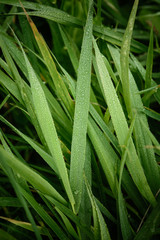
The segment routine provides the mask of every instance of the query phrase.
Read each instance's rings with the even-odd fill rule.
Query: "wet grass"
[[[0,211],[0,239],[7,239],[84,239],[122,239],[127,240],[157,239],[160,234],[160,201],[159,197],[160,185],[160,171],[159,164],[160,160],[159,131],[158,124],[160,117],[158,110],[160,100],[159,79],[160,75],[158,65],[160,51],[159,44],[160,34],[159,23],[160,19],[157,10],[160,5],[158,1],[150,1],[143,5],[137,0],[132,5],[125,0],[121,6],[116,0],[109,1],[75,1],[71,0],[61,1],[34,1],[0,0],[1,21],[0,34],[0,45],[1,49],[0,64],[0,122],[1,126],[0,137]]]

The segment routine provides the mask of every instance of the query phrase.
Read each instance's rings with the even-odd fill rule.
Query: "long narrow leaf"
[[[94,225],[95,230],[94,228],[95,234],[95,240],[101,239],[102,240],[111,240],[109,232],[107,226],[101,213],[96,203],[95,199],[93,195],[89,184],[86,178],[85,179],[85,183],[87,188],[88,194],[89,195],[92,206],[93,212],[95,214],[93,214],[95,226]]]
[[[75,110],[73,130],[72,140],[71,155],[70,179],[72,189],[76,202],[75,208],[77,213],[80,206],[82,190],[83,177],[83,173],[85,158],[86,142],[86,138],[88,118],[89,105],[90,95],[90,87],[91,73],[92,51],[92,33],[93,3],[94,2],[90,1],[88,15],[84,32],[82,47],[79,64],[78,73],[77,85],[76,90],[76,97]]]
[[[32,184],[35,188],[44,194],[54,197],[54,198],[63,203],[66,204],[66,202],[64,198],[52,187],[49,183],[38,174],[35,172],[29,167],[23,163],[21,162],[11,154],[10,154],[7,152],[1,147],[0,148],[0,162],[5,161],[15,172],[19,174]]]
[[[55,162],[61,179],[73,209],[74,209],[74,200],[70,185],[67,171],[63,157],[59,141],[56,130],[46,98],[42,87],[24,51],[22,47],[21,46],[23,52],[26,63],[26,64],[28,71],[29,78],[31,86],[31,90],[32,96],[37,118],[41,128],[42,132],[47,144],[52,156],[53,156]]]
[[[148,123],[145,114],[143,114],[143,109],[144,109],[141,98],[140,97],[138,93],[137,95],[138,89],[135,80],[132,75],[130,71],[129,70],[129,74],[131,93],[131,99],[132,105],[135,110],[137,113],[137,115],[134,128],[134,134],[136,141],[136,146],[141,159],[142,165],[145,170],[145,174],[154,194],[157,192],[160,186],[160,175],[154,152],[152,148],[148,149],[144,146],[152,146],[152,142],[142,124],[142,122],[146,125],[149,130],[149,128]],[[120,57],[119,50],[111,46],[108,46],[113,59],[117,69],[119,76],[121,76],[120,61]],[[142,68],[141,67],[142,74],[144,69]],[[139,66],[138,62],[136,62],[138,67],[140,67]],[[154,171],[154,176],[153,174]]]
[[[130,16],[128,23],[123,39],[121,50],[120,62],[121,64],[121,75],[123,91],[124,98],[127,110],[128,110],[128,114],[131,118],[132,110],[130,93],[129,74],[129,58],[130,46],[132,35],[134,23],[138,6],[138,0],[135,0]]]
[[[83,27],[85,23],[81,18],[81,20],[58,9],[40,4],[26,1],[21,1],[24,7],[28,9],[34,10],[36,11],[31,11],[27,13],[31,16],[37,16],[48,19],[66,25],[74,26],[79,27]],[[94,34],[99,37],[100,37],[108,42],[121,46],[123,35],[120,33],[106,27],[102,26],[94,25],[93,28]],[[132,50],[138,53],[140,53],[146,51],[146,46],[141,43],[134,40],[132,40],[131,49]],[[15,0],[0,0],[0,3],[3,3],[19,7],[21,7],[21,4]],[[22,13],[15,13],[18,14],[24,15],[23,11]]]
[[[112,120],[117,136],[120,145],[122,146],[124,143],[127,135],[128,129],[127,122],[121,106],[112,82],[111,81],[109,74],[104,63],[101,55],[95,40],[93,40],[94,47],[96,56],[97,67],[98,67],[100,79],[99,80],[102,87],[103,87],[104,97],[108,106],[111,116]],[[127,166],[129,170],[134,181],[142,195],[151,203],[152,203],[154,206],[156,202],[152,192],[147,182],[143,169],[136,153],[136,151],[133,143],[131,140],[130,151],[132,155],[133,156],[132,161],[127,160]]]

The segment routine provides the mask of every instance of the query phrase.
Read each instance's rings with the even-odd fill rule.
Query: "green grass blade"
[[[74,200],[70,185],[67,171],[63,157],[59,141],[54,123],[52,117],[47,101],[45,94],[37,77],[26,55],[25,54],[23,48],[22,50],[25,58],[26,64],[28,71],[29,79],[31,86],[31,91],[33,99],[33,103],[35,108],[37,118],[41,128],[42,132],[47,144],[52,156],[53,156],[55,162],[59,173],[59,175],[62,181],[67,194],[71,204],[74,210]]]
[[[144,111],[145,114],[150,117],[158,121],[160,121],[160,114],[157,112],[149,108],[145,108]]]
[[[105,100],[108,105],[109,111],[110,112],[113,124],[119,143],[121,146],[124,144],[128,131],[128,127],[126,119],[121,106],[115,90],[112,82],[103,60],[101,54],[95,41],[96,40],[93,41],[96,57],[96,61],[99,72],[100,80],[99,78],[100,84],[103,88],[104,96]],[[132,162],[128,160],[127,162],[127,166],[134,181],[139,190],[144,197],[150,202],[151,202],[154,206],[156,202],[152,192],[147,182],[143,169],[136,153],[136,151],[133,142],[132,142],[130,146],[130,151],[133,157]]]
[[[0,121],[1,121],[11,128],[11,129],[21,137],[38,153],[47,163],[56,173],[58,176],[58,171],[54,161],[53,162],[53,158],[40,147],[37,143],[27,136],[20,131],[10,123],[7,120],[1,116],[0,117]]]
[[[37,239],[38,240],[42,240],[41,236],[34,219],[30,211],[30,210],[27,205],[25,200],[22,195],[20,189],[20,187],[16,179],[16,178],[11,169],[8,165],[5,158],[2,155],[1,160],[1,165],[4,170],[9,178],[12,185],[16,194],[20,201],[24,209],[28,219],[32,225],[33,229],[34,229],[35,235]],[[1,140],[4,146],[4,148],[0,148],[5,152],[9,154],[10,154],[10,156],[14,157],[14,156],[11,151],[7,144],[3,138],[2,136],[1,139]]]
[[[153,29],[152,27],[150,34],[150,41],[148,49],[147,59],[146,68],[145,83],[145,87],[146,89],[151,87],[152,74],[153,60]]]
[[[111,189],[114,196],[116,199],[117,191],[117,185],[116,171],[115,171],[117,163],[117,159],[116,155],[112,150],[110,145],[103,134],[97,126],[91,117],[89,117],[88,128],[88,134],[92,143],[94,147],[98,157],[100,161],[105,174]]]
[[[93,107],[93,106],[90,105],[90,113],[93,118],[97,123],[103,131],[107,137],[110,142],[111,142],[118,152],[120,152],[120,150],[117,139],[116,138],[114,135],[110,130],[108,126],[107,126],[103,120],[96,111]]]
[[[32,63],[33,68],[34,68],[38,75],[40,75],[40,71],[38,62],[38,58],[32,53],[35,52],[35,48],[34,45],[36,45],[35,42],[34,36],[31,29],[29,24],[25,16],[19,16],[19,21],[22,31],[22,35],[24,40],[23,41],[25,47],[29,47],[27,48],[31,50],[28,53],[28,57]]]
[[[142,124],[142,122],[146,125],[149,130],[149,127],[146,116],[143,113],[143,109],[144,109],[141,98],[140,97],[138,93],[137,95],[138,89],[136,83],[130,71],[129,73],[130,85],[131,95],[131,99],[132,105],[135,110],[137,113],[137,115],[134,128],[134,138],[135,136],[137,150],[140,156],[141,162],[143,167],[145,171],[145,174],[154,194],[157,192],[160,186],[160,175],[153,148],[148,149],[144,146],[152,146],[152,142]],[[119,76],[121,76],[120,61],[120,57],[119,50],[111,46],[108,46],[118,72]],[[136,62],[137,66],[142,70],[142,74],[144,69],[139,66],[138,62]],[[152,174],[154,171],[154,175]]]
[[[107,226],[101,213],[97,205],[94,197],[92,193],[91,188],[86,178],[87,177],[83,177],[85,178],[85,182],[87,189],[88,193],[92,206],[93,212],[94,224],[95,240],[101,239],[102,240],[111,240],[109,232]]]
[[[36,11],[31,11],[27,13],[31,16],[37,16],[48,19],[66,25],[68,25],[76,27],[83,27],[85,23],[84,23],[83,19],[79,19],[70,15],[67,13],[58,9],[41,4],[25,1],[21,1],[23,5],[26,9],[31,9]],[[108,27],[95,25],[93,27],[94,34],[99,37],[113,44],[119,45],[120,47],[122,42],[123,36],[121,33],[117,32],[113,29],[109,29]],[[134,40],[132,40],[131,45],[131,50],[138,53],[145,52],[147,47],[143,44]],[[21,7],[21,4],[15,0],[0,0],[0,3],[2,3]],[[18,14],[24,15],[23,11],[22,13],[15,13]]]
[[[71,154],[70,177],[70,181],[72,190],[75,198],[76,203],[75,207],[77,213],[80,206],[82,190],[83,176],[83,171],[85,159],[86,143],[87,124],[88,120],[89,103],[90,97],[90,89],[91,73],[92,51],[92,32],[93,4],[90,0],[89,10],[83,37],[82,47],[79,64],[78,73],[76,92],[75,112],[74,116],[74,120],[72,140]]]
[[[145,89],[149,88],[151,87],[152,77],[153,60],[153,26],[150,33],[150,40],[148,50],[147,57],[146,68],[145,83]],[[150,98],[147,98],[147,93],[144,97],[144,104],[147,106],[149,106],[150,100]]]
[[[105,208],[99,200],[95,198],[96,203],[102,213],[110,220],[115,223],[117,223],[117,221],[114,217],[109,211],[109,210]]]
[[[129,130],[127,135],[125,143],[123,152],[122,153],[121,161],[120,166],[119,180],[118,191],[118,205],[119,213],[121,228],[123,239],[128,240],[133,238],[133,232],[132,232],[128,217],[126,206],[123,197],[121,189],[121,184],[123,171],[125,163],[127,156],[128,149],[132,135],[133,130],[136,116],[136,114],[133,119]],[[130,156],[129,152],[128,155]]]
[[[59,238],[61,240],[69,240],[65,233],[62,230],[58,225],[48,214],[35,199],[22,188],[21,189],[23,195],[29,203],[33,208],[40,216],[43,220],[52,230]]]
[[[11,70],[12,74],[20,93],[22,99],[28,111],[34,126],[42,142],[45,144],[45,143],[39,124],[35,115],[35,111],[32,102],[31,93],[30,89],[28,85],[21,77],[16,66],[13,61],[12,57],[9,52],[5,41],[5,37],[4,39],[2,35],[0,39],[0,44],[4,53],[4,55],[9,66]],[[24,60],[24,56],[22,60],[23,62]],[[13,83],[12,86],[13,88]],[[13,54],[14,56],[14,53]]]
[[[90,228],[91,224],[91,210],[92,212],[90,200],[88,195],[85,183],[83,181],[82,198],[79,213],[78,215],[81,222],[83,222],[84,226],[90,231],[92,230]],[[88,181],[91,186],[92,181],[91,166],[91,146],[87,138],[86,151],[86,156],[84,167],[84,171],[85,175],[88,180]],[[88,239],[88,235],[86,233],[83,228],[80,228],[80,233],[81,237],[83,240],[87,240]]]
[[[19,174],[28,181],[37,189],[44,194],[46,194],[53,197],[64,204],[66,204],[66,202],[64,198],[52,187],[49,183],[38,174],[35,172],[29,167],[23,163],[21,162],[15,157],[7,152],[1,147],[0,148],[0,157],[1,155],[0,161],[2,164],[2,161],[6,161],[6,162],[15,172]]]
[[[77,234],[72,225],[66,216],[57,208],[55,208],[57,212],[58,212],[62,219],[68,231],[71,235],[72,237],[73,235],[74,239],[79,239],[78,235]]]
[[[38,45],[42,55],[45,63],[47,67],[52,78],[53,82],[49,82],[49,83],[54,90],[54,87],[55,85],[57,97],[61,99],[63,107],[64,107],[71,117],[73,116],[73,111],[74,111],[73,107],[73,102],[63,81],[58,72],[56,68],[56,66],[50,53],[48,47],[43,38],[39,33],[35,25],[28,15],[27,14],[28,19]],[[54,82],[54,86],[53,85]]]
[[[124,100],[125,102],[129,117],[131,117],[132,113],[132,110],[130,92],[129,73],[129,57],[130,47],[132,35],[137,10],[138,6],[138,0],[135,0],[130,16],[128,23],[123,39],[121,50],[120,60],[121,66],[121,79],[122,83]]]
[[[8,94],[1,103],[0,105],[0,109],[3,107],[10,97],[10,94]]]
[[[83,24],[83,22],[75,17],[72,16],[66,13],[61,10],[48,6],[32,2],[26,1],[17,2],[17,0],[8,0],[4,1],[2,0],[0,3],[8,4],[11,5],[19,7],[22,7],[22,3],[24,7],[28,9],[36,10],[34,13],[34,14],[42,16],[48,19],[50,19],[59,23],[67,25],[78,26],[82,26]],[[33,12],[32,11],[30,15],[32,15]]]
[[[134,67],[137,72],[138,70],[138,72],[145,82],[146,71],[142,65],[135,56],[134,57],[132,53],[131,55],[132,62],[131,60],[131,62]],[[160,89],[158,84],[158,88],[154,91],[153,92],[154,96],[160,105]],[[156,82],[152,79],[151,81],[151,85],[152,87],[156,87],[157,86]]]
[[[72,63],[74,69],[77,74],[78,66],[78,58],[76,54],[76,50],[75,52],[76,48],[74,46],[74,42],[72,41],[70,37],[67,33],[68,32],[65,32],[63,28],[59,25],[60,32],[63,39],[64,43],[66,47]]]

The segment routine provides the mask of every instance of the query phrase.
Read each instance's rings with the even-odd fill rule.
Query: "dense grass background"
[[[145,1],[91,0],[64,0],[60,1],[42,0],[25,1],[11,0],[0,0],[0,46],[1,50],[0,61],[0,209],[0,239],[5,240],[26,239],[83,239],[104,239],[122,239],[126,240],[159,239],[160,235],[160,147],[159,143],[160,133],[159,125],[160,81],[160,49],[159,45],[160,35],[160,0]]]

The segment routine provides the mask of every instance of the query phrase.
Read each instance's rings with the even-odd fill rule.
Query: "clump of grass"
[[[142,7],[138,0],[132,6],[127,2],[121,7],[117,1],[61,1],[34,1],[0,0],[1,8],[0,47],[1,47],[0,68],[0,120],[1,124],[0,139],[0,188],[1,192],[0,201],[0,239],[83,239],[122,239],[127,240],[156,239],[160,234],[160,170],[159,165],[160,155],[158,122],[160,118],[158,107],[160,102],[159,79],[160,74],[157,65],[159,57],[159,41],[158,16],[155,10],[160,6],[156,0],[153,7],[148,3]]]

